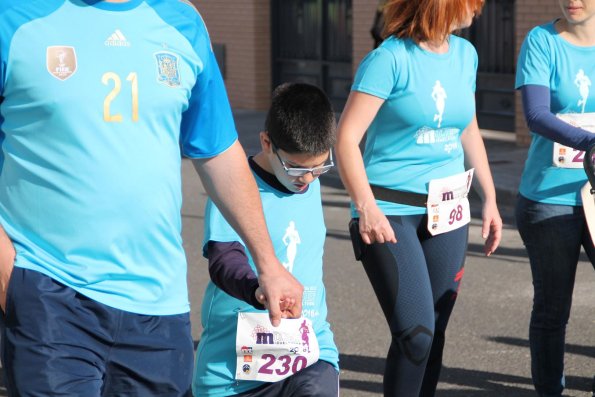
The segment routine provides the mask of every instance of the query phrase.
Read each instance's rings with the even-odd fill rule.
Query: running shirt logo
[[[287,261],[283,262],[283,266],[291,273],[293,273],[293,268],[296,256],[297,256],[297,245],[301,243],[300,235],[298,231],[295,227],[295,221],[290,221],[288,226],[282,239],[283,244],[287,247],[286,252]]]
[[[115,47],[130,47],[130,43],[119,29],[116,29],[105,41],[104,43],[106,46]]]
[[[578,100],[577,104],[581,109],[580,113],[584,113],[586,104],[589,94],[590,89],[591,81],[585,73],[583,69],[579,69],[579,70],[575,77],[574,83],[579,89],[579,94],[581,98]]]
[[[178,87],[181,83],[179,70],[178,63],[178,56],[172,53],[168,52],[160,52],[155,54],[157,65],[157,81],[161,83],[170,87]]]
[[[48,46],[46,50],[46,66],[49,73],[56,78],[63,81],[71,77],[76,72],[77,66],[77,60],[74,47],[68,46]]]
[[[432,91],[431,96],[435,104],[437,113],[434,116],[434,121],[437,121],[437,128],[440,128],[442,123],[443,115],[445,108],[445,103],[447,96],[446,92],[439,80],[436,80],[435,84]]]

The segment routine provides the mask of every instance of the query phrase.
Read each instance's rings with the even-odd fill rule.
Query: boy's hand
[[[278,326],[282,318],[297,318],[301,317],[303,287],[280,263],[274,272],[261,273],[258,278],[259,286],[255,292],[257,300],[263,304],[269,312],[270,319],[273,326]]]
[[[279,301],[279,306],[281,310],[281,318],[295,318],[300,317],[295,315],[295,311],[293,302],[289,300]],[[266,297],[259,286],[255,291],[255,297],[258,302],[268,308]]]

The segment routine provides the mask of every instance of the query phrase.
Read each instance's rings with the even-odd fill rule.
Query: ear
[[[268,154],[268,153],[272,152],[272,144],[267,131],[260,131],[259,135],[262,151]]]

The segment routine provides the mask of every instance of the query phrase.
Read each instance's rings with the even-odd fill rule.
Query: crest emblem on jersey
[[[168,52],[159,52],[155,54],[157,63],[157,81],[170,87],[176,87],[180,85],[180,76],[178,64],[178,56]]]
[[[48,46],[46,50],[46,66],[49,73],[56,78],[63,81],[71,77],[76,72],[77,66],[77,60],[74,47],[68,46]]]

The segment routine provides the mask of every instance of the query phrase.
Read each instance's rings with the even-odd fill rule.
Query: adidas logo
[[[104,43],[106,46],[121,47],[130,47],[130,43],[122,33],[119,29],[116,29],[114,33],[113,33],[108,37]]]

